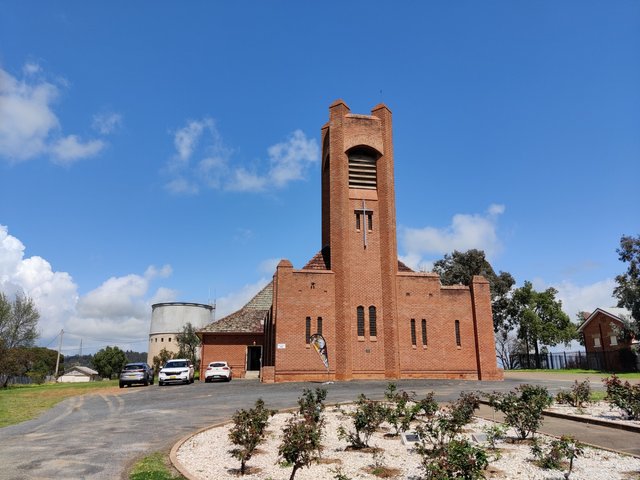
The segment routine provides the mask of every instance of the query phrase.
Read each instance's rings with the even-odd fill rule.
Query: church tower
[[[322,238],[323,252],[335,276],[336,379],[345,379],[354,377],[399,378],[397,315],[396,275],[398,270],[391,111],[384,104],[376,105],[369,116],[352,114],[348,106],[340,99],[330,106],[330,120],[322,129]]]

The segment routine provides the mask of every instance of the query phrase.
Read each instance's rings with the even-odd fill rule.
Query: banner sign
[[[310,338],[310,343],[318,353],[327,371],[329,368],[328,356],[327,351],[326,342],[323,336],[319,334],[313,334]]]

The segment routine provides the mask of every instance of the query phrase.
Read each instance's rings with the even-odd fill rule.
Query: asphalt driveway
[[[202,427],[229,419],[238,408],[250,407],[261,396],[268,407],[279,409],[293,407],[304,388],[315,388],[321,384],[314,383],[261,384],[257,381],[235,380],[229,383],[197,383],[190,385],[136,387],[124,389],[111,394],[90,394],[67,399],[34,420],[0,429],[0,479],[103,479],[124,478],[127,467],[137,458],[151,452],[168,449],[183,436]],[[488,382],[441,380],[403,380],[397,382],[400,389],[416,392],[419,396],[434,390],[438,401],[449,401],[457,398],[460,391],[483,390],[510,390],[522,382],[543,384],[553,392],[571,385],[572,380],[519,378],[511,377],[502,382]],[[323,385],[328,390],[327,403],[336,403],[354,400],[360,392],[374,398],[381,398],[387,381],[353,381]]]

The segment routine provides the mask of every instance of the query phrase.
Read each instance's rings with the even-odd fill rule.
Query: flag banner
[[[318,353],[327,371],[329,368],[328,356],[327,351],[326,342],[323,336],[319,334],[313,334],[310,338],[310,343]]]

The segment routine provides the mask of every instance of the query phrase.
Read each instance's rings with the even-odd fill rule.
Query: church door
[[[247,364],[246,371],[259,371],[261,367],[262,346],[247,346]]]

